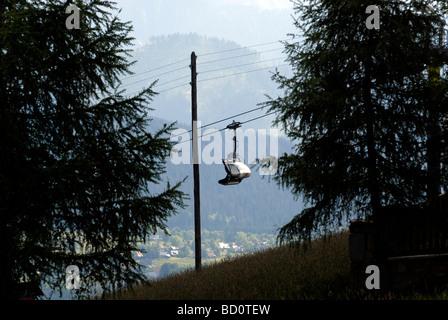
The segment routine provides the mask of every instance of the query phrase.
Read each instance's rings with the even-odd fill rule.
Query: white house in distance
[[[230,245],[228,243],[220,242],[218,243],[219,249],[223,250],[224,249],[230,249]]]

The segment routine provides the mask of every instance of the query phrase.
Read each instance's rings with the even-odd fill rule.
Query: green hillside
[[[136,50],[131,58],[137,62],[131,68],[135,75],[123,77],[123,87],[129,93],[134,93],[153,82],[158,81],[154,89],[158,94],[151,105],[157,118],[186,122],[191,119],[191,82],[190,56],[193,51],[197,54],[198,120],[205,124],[243,112],[253,108],[259,103],[266,101],[266,94],[274,96],[279,92],[276,85],[271,79],[271,75],[275,70],[274,66],[280,66],[282,72],[286,72],[290,67],[285,65],[284,46],[280,43],[272,43],[262,46],[251,48],[243,48],[235,42],[192,34],[171,34],[171,35],[152,37],[149,44]],[[273,115],[250,124],[252,128],[270,128]],[[253,113],[244,118],[249,120]],[[258,116],[263,113],[253,115]]]
[[[119,299],[174,300],[242,300],[297,299],[347,299],[351,294],[348,289],[349,279],[348,233],[343,233],[326,240],[315,241],[312,247],[305,251],[294,247],[285,246],[272,248],[264,251],[240,256],[204,266],[201,272],[196,272],[192,269],[151,282],[149,286],[138,287],[131,291],[126,291],[112,298]]]
[[[265,94],[276,95],[277,88],[270,78],[274,68],[263,69],[283,63],[283,59],[275,59],[283,56],[283,44],[275,43],[254,48],[243,48],[234,42],[191,34],[172,34],[172,35],[152,37],[147,45],[135,51],[133,58],[136,62],[132,69],[136,74],[131,77],[123,77],[123,85],[128,93],[133,93],[157,80],[158,82],[154,89],[158,94],[150,105],[155,110],[151,113],[156,119],[152,123],[152,127],[160,127],[163,122],[178,122],[177,128],[191,129],[191,95],[189,59],[192,51],[197,53],[198,89],[198,119],[204,125],[256,108],[257,104],[266,100]],[[254,170],[251,176],[239,185],[224,187],[217,182],[226,176],[220,158],[218,162],[208,165],[203,162],[200,166],[201,204],[201,226],[208,230],[242,231],[256,233],[272,233],[289,221],[302,207],[302,203],[294,201],[293,197],[289,191],[279,189],[276,184]],[[188,177],[181,189],[191,196],[187,209],[180,210],[178,215],[170,218],[168,222],[169,228],[178,227],[185,230],[193,228],[193,191],[192,168],[190,164],[174,164],[168,158],[166,179],[173,183]],[[273,115],[246,124],[241,129],[245,131],[251,130],[257,134],[261,128],[269,135]],[[246,121],[266,114],[266,110],[259,110],[234,119],[238,121]],[[291,145],[286,139],[278,138],[278,154],[291,151]],[[254,159],[248,159],[248,139],[241,138],[238,146],[244,146],[245,162]],[[219,129],[226,127],[231,120],[208,127]],[[206,147],[208,142],[203,141],[202,150]],[[261,154],[257,144],[257,158]],[[269,138],[267,138],[267,147],[269,150]],[[225,133],[221,132],[224,141]],[[244,151],[238,148],[238,153]]]
[[[372,300],[448,300],[448,285],[444,282],[431,287],[408,288],[404,290],[384,292],[379,290],[352,290],[350,284],[349,233],[345,231],[331,236],[325,239],[321,238],[313,241],[307,249],[289,246],[275,247],[262,251],[238,256],[218,262],[205,265],[199,273],[191,269],[153,281],[148,285],[144,285],[106,297],[106,299],[133,300]]]
[[[229,232],[274,233],[279,228],[291,220],[303,207],[303,203],[298,200],[296,201],[291,193],[278,187],[275,182],[269,180],[269,176],[260,175],[256,168],[252,168],[252,175],[240,184],[233,186],[221,186],[217,181],[224,178],[226,174],[222,163],[208,165],[203,162],[200,166],[201,210],[201,227],[208,230],[223,230]],[[187,177],[181,188],[190,198],[185,209],[179,208],[179,213],[168,220],[168,228],[176,227],[186,230],[194,228],[193,208],[193,171],[191,164],[174,164],[168,158],[165,179],[172,182],[182,180]],[[278,138],[279,154],[290,151],[291,147],[288,141],[283,138]],[[162,125],[167,120],[154,119],[152,125],[156,128]],[[178,127],[183,127],[189,129],[187,125],[178,124]],[[207,143],[203,143],[202,148],[206,147]],[[155,193],[162,190],[154,190]]]

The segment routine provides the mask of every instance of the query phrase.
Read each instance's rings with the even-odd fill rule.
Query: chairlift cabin
[[[222,161],[224,165],[225,170],[227,174],[225,178],[218,181],[219,184],[224,185],[235,185],[240,183],[244,179],[250,176],[251,171],[239,158],[236,153],[237,140],[236,137],[236,129],[240,127],[242,123],[233,121],[232,124],[228,125],[226,129],[234,130],[234,138],[233,136],[234,144],[234,151],[229,155],[228,159],[223,159]]]

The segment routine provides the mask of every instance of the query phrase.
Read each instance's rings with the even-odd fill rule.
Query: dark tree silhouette
[[[446,7],[443,1],[434,1],[435,12],[427,10],[426,1],[379,1],[375,3],[380,9],[380,29],[371,29],[366,26],[368,1],[354,0],[340,2],[319,0],[296,3],[295,25],[299,31],[291,41],[285,42],[285,52],[294,71],[290,78],[277,73],[272,77],[284,92],[282,96],[268,99],[269,112],[277,111],[276,123],[282,125],[295,145],[294,153],[283,155],[279,160],[279,174],[276,181],[307,201],[307,207],[279,231],[280,240],[310,239],[312,232],[325,232],[356,215],[363,217],[388,205],[412,205],[424,201],[429,194],[431,179],[427,169],[430,161],[444,152],[440,147],[429,152],[430,144],[428,137],[435,113],[440,131],[445,127],[447,89],[445,73],[435,83],[431,67],[446,64],[448,56],[438,49],[439,22]]]
[[[19,296],[20,283],[44,283],[58,291],[65,287],[66,267],[76,265],[81,273],[81,287],[77,292],[80,296],[95,288],[105,291],[131,285],[144,280],[140,267],[131,256],[139,241],[144,241],[147,235],[165,227],[168,217],[184,204],[185,194],[179,191],[180,181],[171,186],[163,178],[167,158],[172,146],[168,139],[174,124],[165,125],[160,129],[152,128],[148,105],[154,95],[151,86],[132,96],[127,96],[120,88],[119,76],[129,74],[129,54],[131,25],[120,21],[116,8],[108,1],[93,0],[75,2],[80,10],[80,29],[67,29],[65,22],[69,15],[65,12],[68,2],[55,0],[43,1],[30,0],[26,1],[2,1],[0,16],[0,84],[0,128],[1,132],[0,145],[0,284],[2,300]]]

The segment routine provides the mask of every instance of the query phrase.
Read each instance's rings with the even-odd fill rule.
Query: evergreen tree
[[[170,215],[183,205],[186,195],[179,191],[180,182],[173,186],[164,181],[165,162],[172,146],[168,139],[173,125],[167,125],[157,130],[151,127],[148,103],[155,94],[150,87],[133,96],[127,96],[120,88],[119,76],[128,74],[131,25],[120,21],[112,2],[98,0],[76,1],[80,14],[80,29],[66,29],[68,1],[59,0],[33,0],[1,1],[0,12],[0,96],[1,148],[0,199],[0,284],[2,300],[18,297],[20,282],[45,283],[53,289],[59,290],[65,287],[66,267],[75,264],[81,271],[81,288],[75,292],[81,296],[94,286],[105,291],[144,281],[140,267],[133,259],[132,252],[137,249],[137,243],[146,239],[147,235],[166,228],[165,223]]]
[[[295,145],[294,153],[283,155],[278,161],[279,173],[274,179],[284,187],[290,188],[297,197],[303,197],[308,206],[280,229],[279,238],[282,242],[300,239],[309,239],[315,234],[331,230],[354,216],[360,217],[379,211],[383,207],[391,204],[404,206],[420,203],[429,195],[428,156],[428,133],[431,129],[432,108],[436,109],[437,117],[443,114],[447,96],[446,78],[441,77],[435,87],[429,67],[445,65],[448,57],[438,47],[439,24],[445,4],[441,1],[434,1],[435,11],[427,11],[427,1],[376,1],[380,11],[380,29],[367,28],[366,21],[370,14],[365,12],[371,2],[359,0],[336,1],[312,0],[296,4],[294,25],[301,31],[284,45],[289,62],[293,68],[293,75],[288,77],[276,72],[273,77],[285,94],[265,102],[270,111],[277,111],[276,123],[281,124]]]

